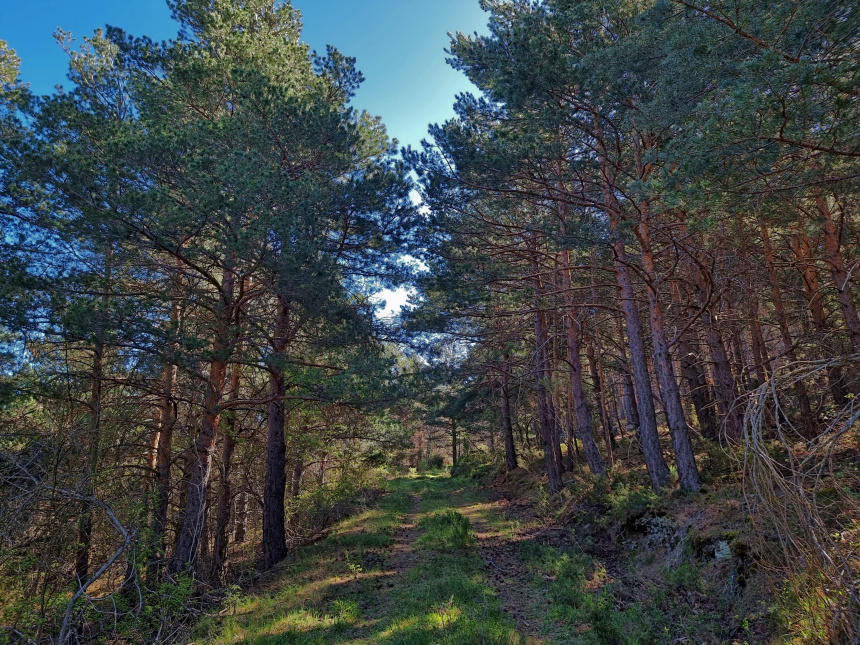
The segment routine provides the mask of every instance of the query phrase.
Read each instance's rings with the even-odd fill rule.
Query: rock
[[[726,560],[732,558],[732,551],[730,547],[728,542],[724,540],[721,540],[717,542],[715,549],[714,556],[716,560]]]

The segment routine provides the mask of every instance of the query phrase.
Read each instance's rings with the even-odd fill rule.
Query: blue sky
[[[427,133],[427,124],[441,122],[453,115],[452,107],[456,94],[473,88],[463,75],[446,65],[444,49],[449,45],[448,32],[486,32],[487,15],[480,9],[478,0],[294,0],[292,5],[301,11],[304,24],[303,39],[318,51],[324,51],[327,44],[333,45],[347,55],[354,57],[366,80],[353,102],[356,107],[383,117],[390,136],[397,138],[401,146],[410,145],[416,148]],[[107,24],[118,26],[135,35],[146,35],[158,40],[173,38],[178,30],[164,0],[0,0],[0,39],[6,40],[22,59],[21,76],[39,94],[51,93],[57,84],[69,84],[66,78],[67,58],[51,35],[59,27],[80,38]],[[398,311],[407,298],[407,290],[378,293],[378,298],[388,301],[382,316]]]
[[[357,65],[367,79],[354,102],[355,106],[383,117],[391,136],[397,137],[401,145],[417,145],[425,135],[428,123],[442,121],[451,116],[455,94],[472,88],[466,78],[446,65],[444,50],[449,42],[447,31],[485,32],[486,17],[477,0],[294,0],[293,5],[301,11],[305,27],[304,38],[315,50],[324,51],[326,44],[332,44],[346,54],[357,58]],[[53,40],[52,34],[58,26],[78,36],[89,35],[97,28],[106,24],[118,26],[133,34],[162,39],[173,37],[177,31],[164,0],[0,0],[0,39],[6,40],[22,59],[22,77],[37,93],[51,93],[56,84],[66,83],[66,57]]]

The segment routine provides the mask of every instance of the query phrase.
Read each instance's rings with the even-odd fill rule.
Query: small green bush
[[[447,510],[422,517],[418,526],[426,532],[419,539],[419,543],[427,547],[439,550],[447,548],[465,550],[472,546],[475,541],[475,536],[471,528],[469,520],[464,515],[452,510]]]
[[[419,461],[417,468],[418,472],[438,471],[444,469],[444,458],[440,455],[431,455],[426,459]]]
[[[494,463],[492,455],[483,451],[474,451],[462,456],[458,461],[457,465],[450,470],[453,477],[462,477],[474,479],[483,479],[492,473],[494,469]]]

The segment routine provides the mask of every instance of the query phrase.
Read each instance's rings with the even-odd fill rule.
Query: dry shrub
[[[744,493],[764,549],[770,548],[771,561],[787,571],[790,578],[818,582],[805,587],[811,598],[792,597],[798,613],[809,613],[811,607],[817,607],[821,614],[817,633],[809,633],[805,642],[860,643],[860,594],[857,583],[860,566],[860,506],[856,497],[857,479],[846,467],[847,456],[857,456],[858,422],[860,418],[860,399],[852,396],[821,425],[815,438],[804,437],[791,419],[792,394],[798,382],[821,383],[828,370],[843,367],[849,375],[860,371],[860,354],[835,360],[810,362],[781,369],[766,383],[753,392],[746,408],[743,459]]]

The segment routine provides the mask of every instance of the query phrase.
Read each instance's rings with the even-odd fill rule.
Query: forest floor
[[[616,548],[599,548],[581,532],[538,517],[529,505],[507,501],[499,492],[467,478],[429,475],[396,479],[374,507],[339,524],[320,542],[303,548],[252,589],[247,589],[217,615],[200,622],[189,642],[221,645],[240,643],[248,645],[304,644],[477,645],[701,643],[762,643],[730,597],[723,608],[713,606],[721,601],[695,567],[676,562],[671,568],[660,564],[658,582],[647,582],[655,557],[648,554],[650,566],[640,567]]]

